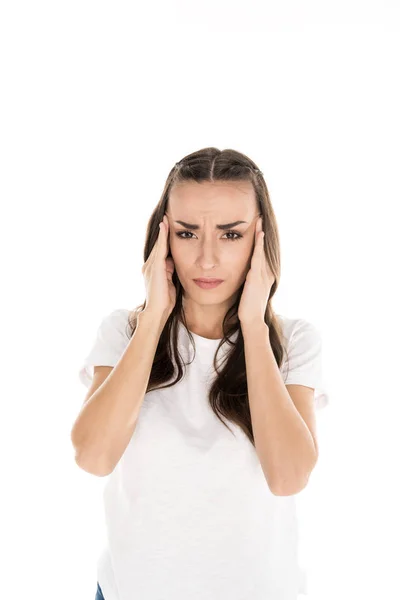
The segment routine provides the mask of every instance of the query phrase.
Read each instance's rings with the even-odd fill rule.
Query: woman
[[[89,390],[72,432],[78,464],[90,473],[109,476],[104,489],[107,543],[99,559],[97,600],[206,600],[294,600],[306,587],[299,564],[295,494],[303,490],[319,456],[314,412],[329,402],[322,381],[320,333],[308,320],[275,315],[271,302],[280,280],[280,250],[277,224],[263,175],[252,160],[237,151],[208,148],[187,155],[170,172],[160,200],[152,213],[147,230],[142,272],[146,283],[146,301],[134,310],[118,309],[106,316],[100,325],[94,345],[81,366],[80,377]]]

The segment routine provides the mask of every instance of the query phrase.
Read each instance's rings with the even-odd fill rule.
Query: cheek
[[[182,254],[182,250],[180,244],[176,242],[176,238],[172,233],[169,239],[169,248],[172,256],[174,257],[178,257]]]
[[[234,241],[232,244],[233,248],[228,249],[227,253],[231,259],[233,261],[242,265],[244,265],[251,259],[252,253],[252,247],[251,243],[242,241],[243,242],[237,242],[236,246]]]
[[[239,274],[245,267],[248,260],[249,253],[243,244],[240,248],[239,245],[234,248],[229,249],[225,250],[223,255],[219,259],[225,264],[227,268],[231,269],[233,274]]]
[[[175,268],[177,271],[181,270],[185,270],[186,266],[187,266],[193,262],[191,259],[190,254],[184,247],[182,249],[182,245],[173,241],[172,240],[169,247],[170,253],[174,262]]]

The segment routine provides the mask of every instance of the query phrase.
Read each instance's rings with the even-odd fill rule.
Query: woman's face
[[[254,247],[254,238],[256,223],[259,212],[253,186],[250,182],[231,182],[205,183],[187,182],[174,186],[170,193],[169,202],[166,212],[170,227],[169,244],[177,275],[185,291],[185,296],[196,300],[201,304],[220,302],[229,298],[238,290],[244,281],[251,264],[251,259]],[[207,277],[222,279],[223,283],[212,289],[202,289],[192,279]],[[238,221],[243,221],[229,227],[225,226]]]

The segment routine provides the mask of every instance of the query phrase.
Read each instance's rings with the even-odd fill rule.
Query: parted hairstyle
[[[273,310],[271,303],[280,279],[280,247],[277,223],[263,175],[254,162],[245,155],[232,149],[220,150],[214,147],[208,147],[194,152],[186,156],[173,166],[167,178],[160,200],[154,209],[148,222],[144,250],[144,263],[148,258],[159,234],[159,225],[168,207],[169,196],[171,189],[175,184],[190,181],[198,182],[249,181],[253,184],[265,234],[264,249],[267,261],[275,278],[270,293],[263,321],[268,325],[271,345],[278,368],[282,365],[284,352],[287,354],[280,322]],[[213,363],[216,375],[210,387],[208,397],[211,408],[220,421],[233,433],[222,417],[234,423],[241,428],[255,447],[249,404],[244,351],[244,341],[237,313],[245,281],[238,290],[236,301],[227,312],[222,323],[223,337],[217,348]],[[171,387],[183,378],[187,363],[183,361],[178,348],[178,330],[179,322],[183,324],[195,349],[195,343],[186,323],[182,302],[184,291],[175,269],[172,280],[176,288],[176,303],[161,333],[156,350],[146,392]],[[145,302],[129,313],[128,322],[131,338],[135,330],[139,313],[145,308]],[[217,363],[217,353],[225,341],[230,347],[220,369]],[[237,339],[233,342],[228,338],[238,331]],[[177,367],[175,369],[171,356],[171,350]]]

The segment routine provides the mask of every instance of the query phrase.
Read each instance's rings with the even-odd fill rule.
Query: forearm
[[[242,324],[242,331],[244,340],[248,393],[255,446],[265,476],[271,491],[280,495],[291,495],[304,488],[317,459],[313,438],[307,426],[290,397],[275,359],[270,342],[268,326],[264,323],[253,323],[248,325]]]

